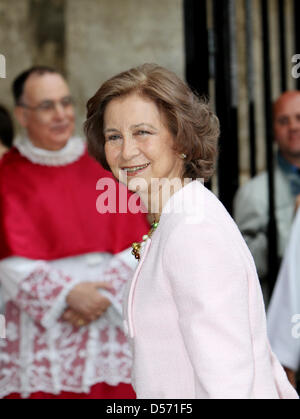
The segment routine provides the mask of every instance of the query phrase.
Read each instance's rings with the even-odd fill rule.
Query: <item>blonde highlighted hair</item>
[[[104,148],[105,140],[103,132],[103,121],[105,109],[108,103],[115,98],[136,93],[153,101],[166,118],[169,130],[172,134],[174,139],[174,152],[186,155],[184,167],[184,178],[204,178],[206,182],[213,174],[218,153],[219,121],[210,108],[206,100],[197,96],[175,73],[155,64],[144,64],[117,75],[103,83],[96,93],[87,103],[87,117],[84,128],[88,143],[89,152],[101,163],[104,168],[110,170],[106,160]]]

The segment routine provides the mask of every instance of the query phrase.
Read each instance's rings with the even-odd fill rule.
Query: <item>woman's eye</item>
[[[150,135],[152,134],[148,131],[144,130],[139,130],[137,133],[137,135],[143,135],[141,136],[146,135]]]
[[[120,135],[112,135],[108,136],[106,140],[109,141],[113,141],[117,140],[121,138]]]

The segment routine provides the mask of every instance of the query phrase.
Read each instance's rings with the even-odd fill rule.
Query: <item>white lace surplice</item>
[[[123,333],[121,311],[123,287],[132,276],[133,266],[129,267],[129,250],[115,256],[107,254],[93,254],[63,259],[48,263],[20,258],[9,258],[0,263],[0,277],[3,286],[2,290],[6,304],[7,339],[0,339],[0,398],[15,391],[27,396],[32,392],[41,391],[55,394],[63,391],[88,392],[91,385],[101,382],[115,385],[121,382],[130,383],[131,356],[127,341]],[[66,308],[65,298],[69,292],[77,283],[85,281],[111,281],[114,288],[114,294],[104,291],[113,303],[108,310],[100,319],[86,327],[76,328],[59,319]]]

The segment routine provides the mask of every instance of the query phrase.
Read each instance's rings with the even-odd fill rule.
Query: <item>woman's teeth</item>
[[[122,170],[125,170],[127,172],[134,172],[145,168],[151,163],[147,163],[146,165],[141,166],[137,166],[133,168],[125,168]]]

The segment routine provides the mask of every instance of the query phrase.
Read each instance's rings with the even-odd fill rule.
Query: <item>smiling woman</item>
[[[149,233],[143,236],[143,243],[133,243],[133,254],[139,261],[139,266],[125,294],[124,305],[124,327],[132,341],[133,353],[133,382],[138,398],[177,399],[212,398],[297,398],[297,394],[290,385],[284,372],[271,350],[267,339],[265,313],[260,286],[251,254],[232,219],[219,201],[197,178],[209,179],[213,172],[216,158],[219,129],[218,120],[205,102],[196,97],[184,82],[171,72],[156,65],[146,64],[118,75],[104,83],[88,104],[87,120],[85,126],[90,152],[121,181],[138,194],[155,220]],[[148,204],[156,203],[154,211]]]
[[[190,90],[175,74],[155,64],[145,64],[121,74],[105,82],[87,104],[87,120],[85,124],[85,131],[89,140],[89,151],[107,170],[109,168],[104,149],[108,139],[120,140],[121,135],[120,128],[126,128],[117,125],[122,121],[114,121],[116,126],[105,124],[104,117],[110,113],[110,102],[115,99],[120,109],[131,102],[131,111],[135,113],[135,118],[130,126],[131,133],[135,139],[151,135],[158,135],[158,130],[163,128],[169,132],[173,139],[174,153],[186,155],[184,166],[183,177],[187,177],[192,179],[201,178],[208,180],[213,173],[217,154],[217,139],[219,132],[219,122],[205,101],[198,98]],[[137,114],[138,108],[134,109],[134,100],[127,101],[129,95],[134,95],[139,98],[139,103],[144,109]],[[155,120],[146,119],[143,117],[151,115],[155,107]],[[107,136],[107,129],[111,135]],[[201,137],[201,142],[197,141]]]
[[[163,114],[152,100],[143,97],[138,94],[133,93],[110,101],[105,110],[104,116],[105,150],[106,159],[115,177],[120,179],[119,171],[124,171],[129,178],[138,177],[145,182],[138,181],[139,191],[139,195],[143,192],[146,194],[153,178],[160,179],[170,179],[183,177],[184,171],[184,163],[178,154],[173,149],[173,135],[169,132],[166,119]],[[137,182],[128,182],[129,189],[135,190],[137,186]],[[112,139],[109,133],[112,129],[118,132],[118,137],[114,134]]]
[[[111,170],[115,177],[133,191],[138,192],[146,207],[161,210],[170,195],[168,183],[177,180],[174,191],[181,187],[181,181],[199,179],[208,180],[213,173],[217,154],[217,140],[219,132],[219,123],[206,101],[199,98],[173,73],[154,64],[146,64],[119,75],[105,82],[87,104],[88,112],[85,127],[90,153],[107,169]],[[151,187],[154,179],[164,180],[167,191],[158,193],[157,187]],[[155,221],[159,217],[156,210],[152,215]]]

